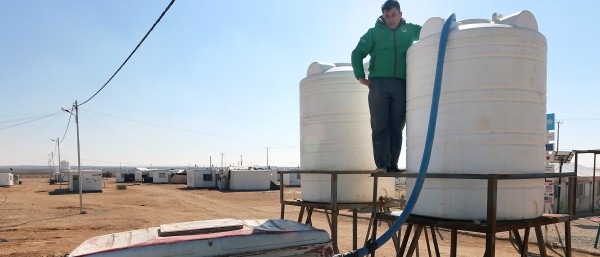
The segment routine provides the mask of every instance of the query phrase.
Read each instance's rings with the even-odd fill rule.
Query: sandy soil
[[[0,187],[0,256],[64,256],[88,238],[105,234],[148,227],[159,226],[160,224],[223,218],[252,219],[262,219],[279,218],[279,191],[239,192],[223,192],[205,189],[189,190],[182,184],[127,184],[127,190],[117,190],[114,178],[106,180],[102,193],[84,193],[83,198],[83,208],[87,214],[79,214],[79,194],[62,193],[58,185],[49,185],[46,178],[37,177],[22,177],[23,184],[10,187]],[[459,234],[458,239],[458,256],[482,256],[484,251],[485,238]],[[342,212],[339,222],[339,232],[340,248],[343,253],[352,249],[352,228],[350,212]],[[511,243],[505,240],[497,240],[496,256],[519,256]],[[441,230],[442,240],[438,238],[442,256],[449,256],[450,234]],[[313,214],[313,226],[328,230],[326,217],[321,211]],[[363,240],[368,226],[368,214],[361,214],[359,221],[359,242]],[[395,256],[391,241],[378,250],[377,256]],[[286,188],[285,199],[300,198],[300,187]],[[297,219],[299,207],[286,206],[286,218]],[[562,250],[547,249],[549,256],[563,256]],[[529,244],[530,256],[538,256],[537,245]],[[423,256],[427,255],[425,240],[421,240],[420,251]],[[587,254],[574,252],[573,256],[592,256]],[[387,227],[383,226],[378,231],[384,231]]]

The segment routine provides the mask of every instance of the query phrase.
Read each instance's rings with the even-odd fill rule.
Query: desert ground
[[[102,193],[83,193],[83,208],[86,214],[80,214],[79,195],[62,191],[68,185],[49,185],[46,177],[38,176],[21,176],[23,184],[10,187],[0,187],[0,256],[65,256],[85,240],[91,237],[122,231],[158,226],[162,224],[202,220],[229,218],[246,219],[276,219],[280,217],[279,190],[246,192],[223,192],[211,189],[188,189],[185,184],[145,184],[123,183],[128,189],[117,191],[114,177],[105,179]],[[485,238],[475,235],[458,234],[458,256],[483,256],[484,250]],[[343,211],[339,219],[339,240],[341,252],[346,252],[352,249],[352,221],[350,212]],[[519,256],[513,245],[507,240],[498,239],[496,245],[496,256]],[[438,238],[442,256],[449,256],[450,236],[449,232],[441,230],[442,238]],[[359,242],[363,241],[367,230],[369,213],[359,215],[358,224]],[[328,230],[326,215],[323,212],[313,213],[313,226]],[[300,187],[285,187],[285,199],[300,199]],[[395,256],[393,244],[389,242],[377,251],[377,256]],[[286,218],[294,220],[298,217],[299,207],[286,206],[285,213]],[[547,248],[548,256],[564,256],[562,249]],[[421,256],[427,256],[427,247],[424,240],[420,240],[420,250]],[[537,245],[529,244],[530,256],[539,256]],[[585,253],[574,252],[573,256],[593,256]],[[388,227],[382,226],[378,231],[383,231]]]

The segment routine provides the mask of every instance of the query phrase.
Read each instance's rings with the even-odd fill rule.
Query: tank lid
[[[511,25],[517,27],[523,28],[527,28],[538,31],[538,27],[537,20],[531,12],[527,10],[523,10],[523,11],[504,17],[500,14],[494,13],[492,17],[493,22],[497,24],[504,24]]]
[[[310,64],[307,70],[307,77],[310,76],[317,74],[323,73],[332,68],[336,67],[336,65],[332,63],[318,62],[314,62]]]
[[[332,63],[318,62],[314,62],[309,65],[309,66],[307,70],[307,77],[318,74],[326,73],[327,72],[344,71],[350,69],[351,71],[351,64],[349,63]]]
[[[507,26],[505,25],[521,28],[526,28],[538,31],[538,27],[537,22],[533,14],[527,10],[523,10],[523,11],[504,17],[500,14],[496,13],[492,14],[492,20],[480,19],[479,18],[462,20],[459,22],[453,22],[451,27],[452,29],[459,25],[463,28],[475,28],[493,26],[498,24],[494,26]],[[431,17],[423,25],[420,35],[421,40],[431,35],[439,34],[444,26],[445,19],[438,17]]]
[[[422,27],[420,34],[420,39],[422,39],[431,35],[438,34],[440,33],[444,25],[445,21],[446,20],[440,17],[431,17],[426,21]],[[452,23],[451,28],[452,29],[462,24],[456,21]]]

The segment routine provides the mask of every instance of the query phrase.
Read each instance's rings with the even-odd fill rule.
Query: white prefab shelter
[[[171,174],[175,172],[174,171],[168,170],[154,170],[150,172],[153,179],[153,183],[158,184],[170,183]]]
[[[268,170],[230,170],[229,173],[229,185],[231,190],[238,191],[266,190],[269,190],[271,185],[271,175],[272,171]]]
[[[13,174],[11,173],[0,173],[0,186],[13,186],[14,184],[13,178]]]
[[[67,182],[68,180],[68,171],[63,171],[61,172],[57,172],[53,173],[53,175],[54,179],[58,182]]]
[[[128,171],[116,171],[115,174],[116,182],[119,183],[124,183],[125,181],[125,174],[128,174]]]
[[[283,174],[283,180],[284,178],[283,184],[287,186],[300,186],[301,184],[301,175],[300,173],[297,173],[293,174]]]
[[[82,182],[82,192],[95,192],[102,191],[102,170],[81,170]],[[79,190],[79,171],[70,171],[69,174],[69,191],[78,192]]]
[[[134,182],[141,182],[142,180],[142,172],[138,170],[134,169],[130,170],[124,171],[116,171],[115,173],[116,181],[117,183]]]
[[[217,187],[217,183],[216,170],[212,169],[207,169],[205,170],[187,170],[187,186],[190,188],[212,188]]]

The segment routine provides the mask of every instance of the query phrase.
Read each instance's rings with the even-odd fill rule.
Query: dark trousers
[[[371,121],[373,150],[375,163],[377,168],[397,169],[402,143],[402,131],[405,125],[406,113],[406,80],[390,78],[371,78],[370,82],[368,99]]]

